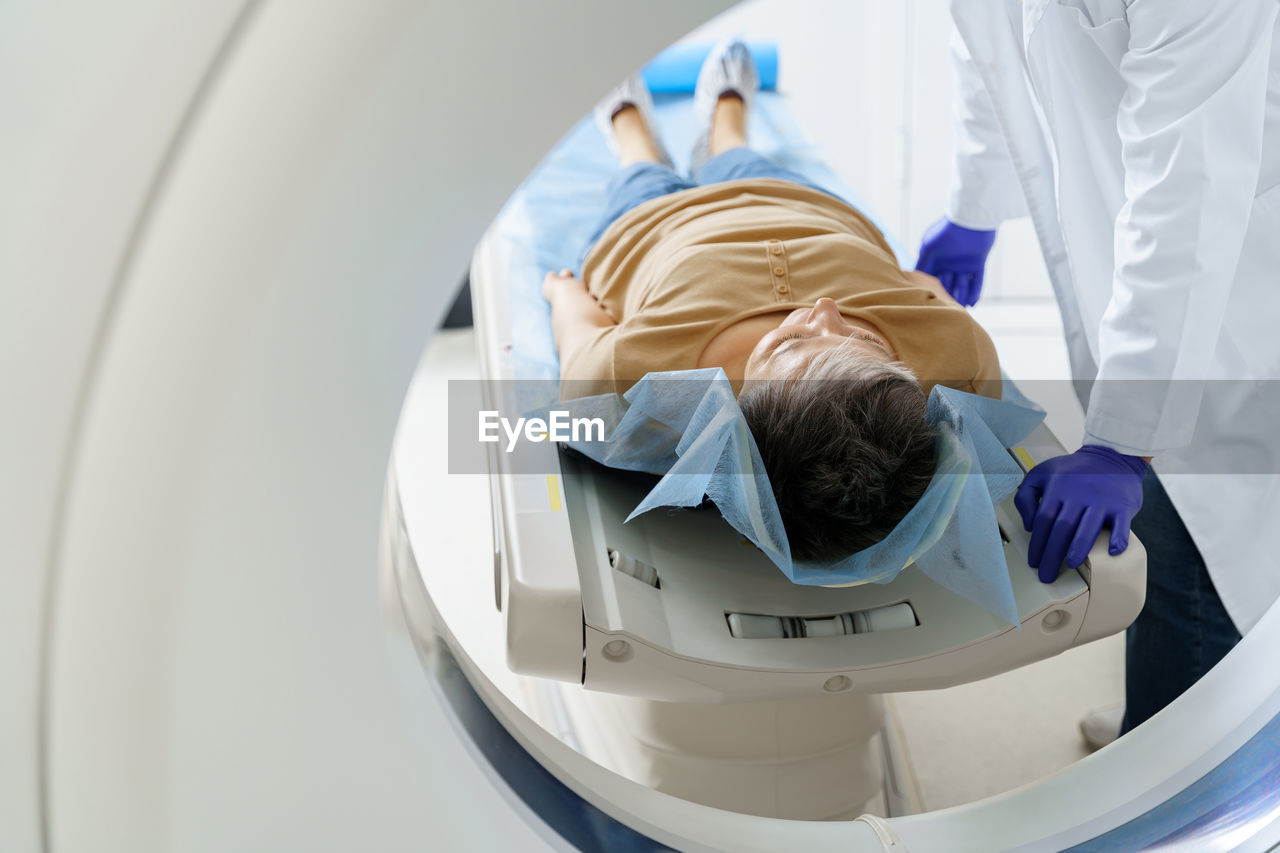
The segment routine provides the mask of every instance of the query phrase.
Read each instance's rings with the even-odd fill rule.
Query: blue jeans
[[[606,189],[606,201],[604,213],[584,248],[583,257],[615,220],[646,201],[697,186],[748,178],[770,178],[788,181],[835,195],[799,173],[778,165],[748,148],[740,147],[728,150],[708,160],[691,179],[686,179],[665,165],[646,162],[626,166],[612,177]]]
[[[1126,633],[1126,707],[1121,733],[1126,733],[1168,705],[1219,662],[1241,639],[1213,585],[1197,547],[1155,474],[1149,470],[1143,482],[1143,504],[1131,527],[1147,550],[1147,593],[1144,608]]]

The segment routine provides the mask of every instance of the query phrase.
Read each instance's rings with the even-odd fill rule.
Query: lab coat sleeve
[[[1005,220],[1027,215],[1026,201],[1007,146],[995,107],[982,79],[980,71],[958,32],[952,32],[951,51],[956,87],[956,158],[951,193],[946,213],[949,220],[966,228],[992,230]]]
[[[1125,201],[1115,223],[1113,290],[1099,330],[1099,381],[1093,388],[1086,423],[1087,440],[1133,454],[1151,455],[1189,443],[1218,341],[1256,190],[1260,169],[1271,41],[1279,4],[1273,0],[1233,0],[1224,4],[1195,0],[1131,0],[1128,9],[1130,42],[1119,69],[1127,85],[1116,121],[1125,173]]]

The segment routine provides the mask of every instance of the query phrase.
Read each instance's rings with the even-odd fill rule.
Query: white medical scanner
[[[1101,539],[1079,572],[1065,571],[1054,584],[1043,584],[1024,567],[1028,539],[1010,499],[997,512],[1022,626],[1033,630],[1016,630],[986,610],[942,588],[913,567],[889,583],[832,588],[796,586],[715,512],[651,513],[623,523],[652,485],[646,478],[619,474],[567,453],[560,453],[558,474],[521,473],[540,468],[520,455],[557,456],[556,445],[523,443],[511,453],[493,453],[494,595],[504,616],[508,666],[515,672],[584,684],[589,689],[676,702],[715,702],[813,697],[850,690],[878,692],[941,687],[985,677],[1124,629],[1141,611],[1145,586],[1145,554],[1140,544],[1113,558]],[[471,268],[480,364],[495,387],[510,379],[510,324],[500,272],[501,239],[493,234],[483,241]],[[412,397],[407,405],[402,443],[445,444],[435,404],[421,414]],[[1066,452],[1043,425],[1013,451],[1025,466]]]
[[[644,486],[544,444],[555,473],[529,474],[480,456],[475,474],[450,474],[443,432],[448,379],[504,376],[500,243],[482,234],[521,177],[608,85],[727,4],[689,3],[215,2],[177,5],[140,0],[123,4],[33,5],[0,11],[0,374],[2,378],[0,543],[0,850],[9,852],[557,850],[842,851],[1265,850],[1280,841],[1280,610],[1274,606],[1224,662],[1165,711],[1104,750],[1023,788],[944,811],[924,811],[889,693],[974,681],[1121,630],[1140,609],[1144,561],[1139,546],[1115,559],[1096,547],[1085,566],[1046,586],[1020,567],[1026,536],[1007,506],[998,509],[1021,625],[1013,627],[907,569],[891,583],[832,589],[795,587],[707,509],[622,521]],[[435,331],[474,250],[475,330]],[[1034,461],[1062,449],[1043,427],[1017,453]]]

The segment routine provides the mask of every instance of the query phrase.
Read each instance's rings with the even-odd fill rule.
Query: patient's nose
[[[823,297],[816,302],[809,315],[808,323],[816,325],[824,330],[828,330],[837,325],[843,325],[843,318],[835,301],[830,298]]]

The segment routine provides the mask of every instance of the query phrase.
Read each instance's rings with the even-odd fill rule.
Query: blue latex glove
[[[1031,532],[1028,559],[1029,566],[1038,569],[1040,582],[1049,583],[1057,578],[1064,559],[1070,568],[1078,567],[1085,559],[1104,526],[1110,526],[1109,554],[1119,554],[1127,548],[1131,521],[1141,506],[1143,495],[1142,482],[1149,465],[1140,457],[1125,455],[1106,447],[1087,445],[1069,455],[1052,458],[1037,465],[1028,473],[1015,496],[1014,504],[1021,516],[1025,529]]]
[[[938,278],[948,293],[962,305],[971,307],[978,301],[982,287],[986,260],[995,240],[996,232],[992,230],[975,230],[956,225],[944,217],[929,227],[923,236],[916,269]]]

